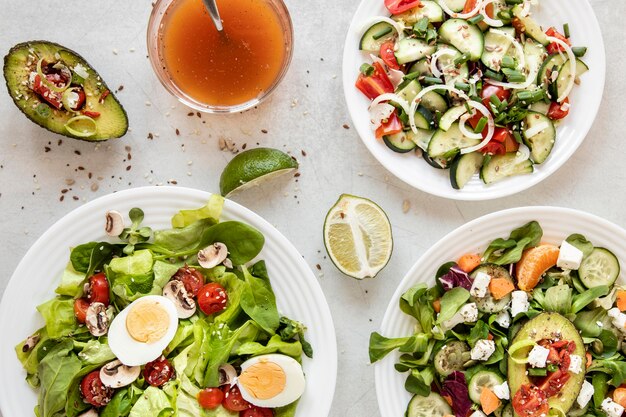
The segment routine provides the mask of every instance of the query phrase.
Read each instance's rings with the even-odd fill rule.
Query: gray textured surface
[[[377,329],[396,284],[418,257],[444,234],[468,220],[496,210],[523,205],[559,205],[586,210],[626,227],[626,172],[623,168],[626,121],[624,117],[626,34],[621,16],[626,15],[626,3],[621,0],[591,0],[602,28],[607,51],[607,76],[603,103],[590,134],[571,160],[552,177],[518,196],[482,203],[458,203],[433,197],[407,187],[382,169],[361,143],[354,130],[342,127],[350,123],[344,102],[340,77],[341,51],[347,26],[358,3],[348,0],[288,1],[296,30],[294,61],[286,78],[272,98],[254,111],[228,116],[187,117],[188,110],[165,92],[151,71],[145,52],[145,28],[150,11],[150,2],[134,1],[87,2],[74,0],[58,3],[2,1],[0,48],[2,53],[15,43],[35,38],[60,42],[84,55],[112,87],[125,86],[118,96],[129,113],[132,131],[123,139],[98,146],[64,139],[38,128],[21,116],[4,92],[0,93],[0,211],[3,215],[1,235],[3,249],[0,255],[0,293],[4,290],[15,267],[30,245],[56,220],[84,202],[124,188],[176,181],[179,185],[217,192],[220,172],[232,155],[218,149],[218,137],[230,138],[239,146],[269,146],[291,151],[302,163],[299,181],[284,179],[264,188],[238,195],[234,199],[268,219],[294,243],[318,275],[335,319],[339,348],[339,377],[331,417],[378,416],[372,370],[367,361],[367,341],[371,331]],[[395,250],[389,266],[374,280],[358,282],[340,275],[326,258],[321,235],[324,214],[342,192],[360,195],[376,200],[387,212],[394,228]],[[77,181],[61,203],[59,199],[67,178]],[[410,211],[402,213],[403,200],[410,201]],[[127,161],[126,145],[131,147],[132,161]]]

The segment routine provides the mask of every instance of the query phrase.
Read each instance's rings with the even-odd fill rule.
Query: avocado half
[[[575,349],[572,354],[578,355],[585,359],[585,347],[582,339],[572,322],[560,314],[552,312],[547,312],[538,315],[523,325],[511,343],[511,345],[521,341],[528,340],[538,342],[543,339],[560,339],[575,342]],[[559,393],[547,400],[550,408],[557,407],[567,413],[573,405],[577,398],[585,378],[585,371],[578,374],[572,374]],[[509,355],[508,360],[508,381],[512,399],[522,385],[530,383],[526,370],[526,364],[519,364],[513,361]],[[526,354],[531,350],[532,346],[528,346]]]
[[[15,104],[25,116],[38,125],[53,132],[72,138],[89,141],[102,141],[123,136],[128,131],[128,119],[125,110],[101,77],[85,59],[75,52],[61,45],[52,42],[39,40],[21,43],[14,46],[4,58],[4,66],[3,71],[9,93]],[[95,133],[88,137],[80,137],[72,134],[64,127],[68,120],[80,113],[75,113],[62,109],[58,110],[49,105],[37,94],[30,89],[28,82],[31,72],[35,71],[37,61],[42,57],[47,62],[63,62],[68,68],[73,69],[78,63],[85,69],[89,76],[85,78],[82,85],[86,95],[86,103],[85,108],[92,112],[99,112],[99,116],[94,118],[96,129]],[[50,111],[43,112],[37,109],[42,104],[49,107]],[[101,100],[102,94],[109,91],[105,98]]]

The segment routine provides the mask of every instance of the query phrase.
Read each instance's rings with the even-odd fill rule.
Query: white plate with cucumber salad
[[[372,154],[394,175],[414,187],[438,196],[461,200],[486,200],[514,194],[536,184],[557,170],[577,149],[590,129],[600,104],[605,76],[605,55],[600,29],[588,0],[363,0],[352,21],[344,47],[343,76],[344,90],[349,110],[360,137]]]
[[[3,359],[0,380],[0,407],[4,416],[40,416],[105,416],[314,417],[328,416],[334,392],[337,365],[336,340],[331,315],[320,287],[308,265],[288,240],[266,221],[240,205],[219,196],[192,189],[165,187],[146,187],[115,193],[90,202],[63,217],[38,239],[19,264],[0,303],[0,353]]]
[[[370,360],[374,362],[377,396],[382,417],[409,417],[560,416],[601,416],[620,417],[626,405],[626,390],[618,387],[626,380],[626,292],[620,268],[626,260],[626,231],[612,223],[582,211],[553,207],[527,207],[501,211],[473,220],[444,237],[421,257],[404,278],[387,308],[380,331],[373,333],[370,340]]]

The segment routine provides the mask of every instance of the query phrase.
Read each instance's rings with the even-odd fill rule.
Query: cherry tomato
[[[553,102],[551,103],[547,114],[550,119],[555,120],[559,120],[565,118],[569,114],[569,110],[570,106],[568,98],[565,98],[562,103]]]
[[[479,151],[484,154],[495,155],[502,155],[506,153],[506,148],[504,144],[499,142],[493,140],[489,142],[482,148]]]
[[[229,411],[243,411],[251,408],[253,406],[245,400],[243,398],[239,389],[237,385],[230,387],[227,384],[224,388],[225,391],[224,398],[222,405]]]
[[[219,388],[207,388],[200,391],[197,398],[200,406],[205,409],[213,409],[217,408],[221,404],[224,399],[224,392]]]
[[[274,413],[272,409],[264,408],[254,406],[248,410],[240,411],[239,416],[240,417],[273,417]]]
[[[533,384],[526,384],[521,386],[513,398],[512,404],[516,414],[522,417],[538,417],[542,415],[548,415],[549,407],[546,394]]]
[[[180,268],[174,275],[172,278],[174,280],[179,280],[183,283],[186,290],[192,297],[196,296],[202,287],[204,282],[204,276],[197,270],[186,265]]]
[[[571,43],[568,38],[567,38],[556,30],[554,27],[550,27],[546,32],[546,35],[560,39],[566,43],[571,46]],[[549,54],[554,54],[564,50],[562,46],[552,41],[546,48]]]
[[[462,13],[465,14],[470,12],[475,9],[478,2],[478,0],[466,0]]]
[[[228,296],[224,287],[216,283],[208,283],[201,288],[198,294],[198,304],[200,308],[205,314],[210,315],[224,310],[227,306]]]
[[[394,49],[395,43],[393,40],[390,40],[385,42],[381,45],[379,53],[380,57],[387,66],[392,69],[399,70],[400,66],[398,63],[394,53]]]
[[[389,117],[386,122],[384,122],[376,129],[375,134],[376,138],[380,138],[386,135],[391,135],[402,131],[402,123],[397,115],[397,111],[394,111]]]
[[[561,369],[557,369],[556,371],[551,373],[546,377],[543,380],[539,385],[539,389],[544,392],[547,397],[549,398],[559,393],[565,384],[570,378],[570,374],[566,369],[564,373]]]
[[[508,100],[510,96],[511,92],[499,86],[495,86],[487,83],[483,87],[481,92],[481,96],[483,103],[486,107],[490,109],[490,97],[494,95],[497,96],[500,101]]]
[[[106,306],[108,306],[110,301],[109,296],[109,284],[107,279],[104,273],[99,273],[89,278],[89,289],[87,292],[87,298],[90,303],[98,302],[102,303]]]
[[[421,0],[385,0],[385,5],[391,14],[398,14],[411,9],[417,7],[421,6]]]
[[[89,306],[89,302],[84,298],[79,298],[81,299],[76,299],[74,303],[74,313],[75,317],[79,323],[83,324],[86,322],[86,318],[87,310]]]
[[[82,380],[80,386],[80,391],[85,401],[95,407],[102,407],[109,403],[114,393],[112,388],[104,386],[100,378],[100,370],[95,370],[85,376]]]
[[[506,153],[511,152],[517,152],[519,148],[520,144],[516,141],[513,135],[508,135],[504,142],[505,150]]]
[[[175,370],[168,360],[163,355],[157,359],[146,364],[143,373],[145,379],[151,386],[159,387],[175,377]]]
[[[373,63],[374,71],[372,75],[367,75],[360,73],[355,85],[361,92],[369,98],[373,99],[384,93],[393,93],[394,89],[393,85],[389,79],[383,67],[379,62]]]
[[[55,92],[51,90],[42,82],[39,73],[34,77],[31,89],[43,99],[56,109],[60,109],[62,105],[62,94]],[[47,80],[50,77],[46,76]]]

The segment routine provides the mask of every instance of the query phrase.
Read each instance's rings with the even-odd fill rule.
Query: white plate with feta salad
[[[246,208],[222,197],[193,189],[173,187],[145,187],[115,193],[84,204],[58,221],[36,241],[17,267],[0,303],[0,353],[3,358],[0,380],[0,408],[5,416],[31,415],[46,416],[106,416],[174,415],[319,417],[329,415],[336,378],[336,340],[331,315],[318,282],[298,251],[270,224]]]
[[[363,0],[354,17],[344,46],[343,75],[344,91],[351,116],[362,141],[378,161],[397,177],[415,188],[442,197],[461,200],[486,200],[513,194],[535,185],[553,173],[571,157],[589,131],[601,101],[605,72],[604,48],[599,26],[588,0]]]
[[[451,232],[425,253],[404,278],[389,304],[379,331],[372,333],[370,341],[370,360],[374,363],[377,396],[382,417],[408,416],[456,417],[513,416],[535,417],[551,415],[620,417],[626,405],[626,390],[620,387],[626,380],[626,292],[620,266],[626,258],[626,231],[617,225],[585,212],[557,207],[523,207],[498,212],[478,218]]]

